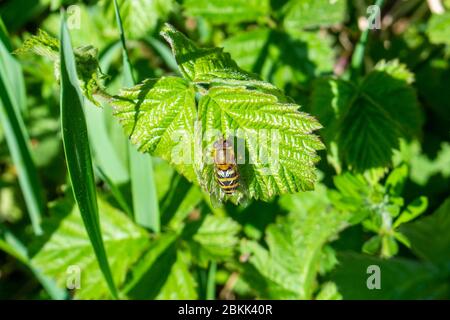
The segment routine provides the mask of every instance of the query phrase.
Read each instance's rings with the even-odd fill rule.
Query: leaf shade
[[[411,139],[419,134],[423,121],[421,112],[419,108],[415,92],[410,85],[413,76],[405,66],[396,61],[386,62],[382,61],[364,79],[360,85],[334,78],[324,78],[317,80],[312,94],[311,103],[312,113],[317,116],[325,128],[322,133],[328,146],[333,142],[337,142],[339,157],[345,165],[357,171],[389,165],[392,159],[393,151],[399,148],[399,138]]]

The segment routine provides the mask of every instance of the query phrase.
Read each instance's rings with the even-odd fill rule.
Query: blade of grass
[[[41,221],[44,210],[43,192],[31,154],[28,142],[28,137],[20,112],[24,107],[19,105],[25,103],[21,90],[17,83],[12,83],[12,80],[23,79],[21,71],[12,66],[17,62],[11,55],[3,41],[3,36],[0,42],[0,122],[3,128],[12,159],[17,170],[19,182],[25,201],[34,232],[37,235],[42,234]]]
[[[95,123],[102,127],[101,134],[101,139],[108,150],[102,151],[103,162],[105,165],[96,167],[96,175],[108,185],[114,198],[124,211],[133,219],[133,214],[131,208],[131,200],[125,195],[123,187],[128,188],[130,181],[128,153],[128,139],[123,133],[123,129],[117,121],[113,118],[110,108],[103,104],[104,108],[101,111],[97,108],[87,108],[90,112],[94,113]],[[110,45],[100,53],[99,60],[101,71],[107,74],[115,56],[121,53],[122,46],[120,40]],[[109,160],[109,156],[112,156],[115,167],[120,167],[120,174],[116,174],[112,169],[107,172],[106,164]],[[88,121],[88,126],[91,124]]]
[[[216,295],[215,286],[215,279],[217,267],[217,263],[215,261],[211,261],[209,267],[207,280],[206,297],[207,300],[214,300]]]
[[[133,207],[135,219],[138,224],[148,228],[155,232],[160,232],[160,215],[153,170],[152,159],[149,155],[145,154],[139,153],[135,147],[129,143],[129,152],[131,183]],[[127,51],[126,42],[118,5],[116,0],[114,0],[115,12],[123,50],[124,86],[131,86],[135,84],[131,65]]]
[[[129,144],[130,167],[132,196],[134,213],[135,219],[138,224],[147,228],[157,233],[160,232],[160,215],[155,183],[154,182],[154,175],[151,157],[149,155],[140,153],[133,145]]]
[[[90,152],[89,142],[83,107],[83,97],[80,89],[76,71],[75,60],[68,30],[65,21],[65,16],[63,12],[61,15],[60,38],[61,88],[61,121],[63,142],[68,171],[72,185],[74,196],[78,206],[88,235],[92,244],[100,268],[108,285],[110,291],[113,297],[117,299],[117,290],[115,286],[105,250],[100,227],[94,177]]]
[[[367,43],[370,30],[368,25],[366,28],[361,34],[360,38],[354,50],[351,62],[350,78],[353,80],[357,79],[361,75],[362,71],[362,67],[364,58],[365,50]],[[381,12],[382,7],[385,0],[376,0],[375,5],[379,7]]]
[[[94,169],[97,176],[107,184],[111,190],[111,192],[115,199],[119,205],[130,218],[132,218],[133,213],[126,200],[122,193],[117,185],[115,185],[113,181],[110,180],[108,176],[104,173],[100,167],[95,167]]]
[[[94,153],[94,157],[95,161],[109,179],[115,184],[124,184],[128,182],[129,178],[128,172],[125,168],[117,154],[108,134],[106,125],[101,108],[97,107],[90,101],[86,100],[86,106],[85,110],[90,142]]]
[[[19,62],[10,55],[2,58],[0,62],[2,65],[2,71],[5,71],[10,84],[13,90],[14,94],[11,98],[15,100],[13,104],[19,112],[24,112],[27,106],[26,101],[26,94],[25,83],[23,75],[22,68]],[[12,47],[9,40],[8,34],[2,20],[0,19],[0,40],[3,44],[6,49],[6,52],[12,52]]]
[[[59,287],[54,280],[46,276],[38,269],[33,266],[30,261],[27,249],[21,241],[12,233],[0,224],[0,249],[12,256],[29,268],[41,284],[42,286],[53,300],[64,300],[69,298],[67,291]]]

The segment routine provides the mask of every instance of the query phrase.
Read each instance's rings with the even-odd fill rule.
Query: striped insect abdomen
[[[226,194],[233,194],[235,190],[239,187],[239,175],[237,169],[235,165],[227,164],[222,165],[217,165],[215,169],[216,178],[218,183],[220,187],[224,192]]]

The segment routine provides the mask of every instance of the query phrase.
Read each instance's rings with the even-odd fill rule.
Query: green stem
[[[120,39],[122,46],[123,67],[125,68],[125,73],[124,71],[125,77],[124,82],[126,82],[128,86],[129,85],[135,84],[135,82],[131,67],[131,63],[128,55],[126,41],[121,18],[118,5],[116,0],[114,2],[115,14],[117,23],[119,27],[120,35]]]
[[[209,267],[207,280],[206,297],[207,300],[214,300],[215,298],[215,277],[217,268],[217,264],[215,261],[211,261]]]
[[[351,66],[351,79],[354,80],[360,76],[363,63],[366,45],[368,40],[369,32],[370,30],[368,25],[365,30],[361,34],[360,38],[356,46],[352,57]],[[375,5],[381,9],[385,0],[376,0]]]

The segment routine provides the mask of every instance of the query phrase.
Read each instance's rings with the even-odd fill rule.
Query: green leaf
[[[98,102],[94,98],[94,94],[98,92],[102,87],[101,81],[104,76],[100,71],[97,56],[98,54],[97,49],[90,45],[74,48],[73,53],[75,58],[77,69],[78,80],[83,93],[87,98],[98,106]],[[22,54],[30,52],[40,55],[49,59],[54,63],[54,70],[56,79],[60,80],[60,59],[59,55],[60,47],[58,41],[43,30],[39,30],[37,35],[31,37],[26,40],[20,49],[16,50],[16,54]]]
[[[100,228],[95,184],[86,123],[83,108],[83,99],[79,85],[75,63],[75,58],[70,41],[70,37],[65,23],[64,16],[62,16],[60,33],[61,35],[60,51],[61,71],[61,87],[60,110],[61,118],[62,136],[66,161],[75,199],[78,205],[86,229],[90,239],[103,274],[113,297],[117,297],[117,292],[107,258],[103,242]]]
[[[433,14],[428,23],[427,29],[426,31],[431,43],[436,44],[445,44],[450,45],[450,13],[448,11],[442,14]]]
[[[188,259],[179,250],[177,253],[177,259],[173,265],[170,270],[170,274],[166,281],[159,292],[155,299],[166,300],[194,300],[198,299],[197,288],[197,284],[189,268]]]
[[[335,283],[331,282],[326,282],[328,283],[323,284],[320,290],[317,295],[316,294],[315,300],[342,300],[342,296],[338,291],[338,289]]]
[[[177,169],[191,181],[196,177],[191,165],[180,164],[180,159],[172,159],[172,147],[181,147],[176,139],[186,135],[182,145],[192,145],[189,140],[193,138],[195,116],[195,92],[188,82],[180,78],[172,77],[164,77],[157,80],[150,79],[135,87],[121,90],[120,94],[111,101],[114,111],[114,115],[119,119],[132,143],[136,145],[141,152],[147,152],[160,157],[174,164]]]
[[[38,178],[38,174],[32,158],[28,139],[28,135],[20,112],[25,109],[26,102],[24,100],[22,93],[23,89],[20,84],[23,83],[23,75],[17,61],[13,58],[4,42],[0,40],[0,121],[12,159],[17,170],[20,185],[25,201],[33,228],[35,234],[39,236],[42,232],[41,225],[41,218],[44,213],[44,203],[42,191],[42,187]]]
[[[416,254],[423,259],[428,260],[434,263],[448,263],[450,260],[450,234],[448,231],[450,227],[450,199],[448,199],[431,215],[411,223],[403,225],[400,230],[409,240],[411,244],[411,250]]]
[[[382,237],[382,243],[380,255],[383,258],[390,258],[394,256],[398,253],[398,245],[394,237],[389,235],[386,235]]]
[[[377,235],[375,236],[372,237],[372,238],[365,242],[362,248],[362,252],[369,254],[374,255],[379,252],[382,242],[382,237]]]
[[[450,292],[450,287],[447,281],[442,281],[446,274],[446,270],[440,270],[429,264],[423,264],[413,260],[398,258],[392,258],[388,260],[361,254],[347,252],[338,254],[339,264],[329,277],[337,286],[344,299],[359,300],[363,299],[386,300],[406,299],[417,300],[448,299]],[[378,266],[380,270],[381,289],[377,289],[369,290],[367,284],[368,278],[374,273],[368,272],[368,266]]]
[[[27,38],[24,42],[21,48],[18,49],[14,52],[17,54],[24,54],[28,52],[32,52],[36,54],[47,58],[54,62],[59,60],[59,44],[57,39],[51,36],[43,30],[39,29],[37,35]]]
[[[100,105],[94,97],[94,94],[103,88],[101,81],[104,77],[99,68],[98,57],[97,59],[98,53],[97,49],[90,45],[75,48],[74,52],[77,69],[78,76],[80,81],[80,86],[84,95],[92,102],[97,105]]]
[[[371,189],[365,179],[362,175],[353,175],[347,172],[341,175],[333,177],[334,184],[339,192],[330,189],[328,193],[333,204],[337,209],[348,212],[352,212],[352,216],[350,220],[351,223],[358,223],[365,219],[370,213],[367,203],[371,193]]]
[[[315,151],[323,148],[323,143],[311,132],[322,127],[313,117],[298,111],[299,106],[285,101],[289,100],[275,87],[265,82],[251,78],[249,74],[243,72],[230,57],[219,49],[200,49],[188,39],[169,25],[166,25],[162,33],[169,42],[185,79],[173,77],[163,77],[157,80],[146,80],[138,86],[124,90],[117,96],[113,98],[111,103],[115,110],[115,116],[119,118],[132,142],[137,145],[140,151],[147,152],[171,162],[179,172],[186,176],[190,181],[197,181],[207,192],[214,193],[217,187],[214,181],[210,150],[213,142],[211,134],[220,134],[226,137],[232,135],[244,142],[248,157],[253,163],[242,165],[242,185],[246,185],[251,197],[267,200],[277,194],[313,189],[316,175],[314,165],[319,159]]]
[[[152,243],[150,247],[130,274],[130,281],[124,290],[129,298],[136,299],[197,299],[196,283],[188,269],[188,265],[186,258],[180,250],[177,250],[177,245],[178,235],[170,232],[162,234],[156,239]]]
[[[403,137],[409,139],[420,133],[422,119],[415,93],[410,84],[413,75],[404,66],[396,61],[386,63],[381,61],[372,72],[367,75],[359,86],[345,81],[331,78],[318,80],[315,85],[311,102],[313,112],[323,124],[325,128],[323,134],[328,145],[335,141],[338,145],[338,150],[341,161],[349,167],[357,171],[362,171],[372,168],[383,167],[390,164],[394,149],[399,149],[399,139]]]
[[[170,25],[166,23],[162,29],[161,34],[170,45],[181,72],[184,77],[195,82],[207,82],[216,78],[221,79],[244,80],[255,80],[254,76],[240,69],[237,65],[231,58],[230,54],[225,52],[220,48],[199,48],[189,39]]]
[[[182,3],[188,16],[201,17],[214,24],[233,24],[243,22],[256,21],[269,15],[270,11],[270,4],[268,0],[230,0],[226,1],[218,0],[186,0]]]
[[[298,112],[298,105],[280,102],[274,95],[240,87],[222,87],[218,86],[210,89],[208,93],[199,100],[199,115],[202,123],[201,128],[204,137],[208,137],[208,133],[218,129],[226,138],[233,134],[245,141],[249,158],[253,160],[252,164],[242,165],[241,172],[251,197],[267,200],[276,194],[289,193],[294,193],[301,190],[313,190],[316,177],[314,165],[319,159],[315,151],[323,148],[321,141],[310,132],[321,128],[320,124],[312,117],[305,113]],[[213,166],[205,165],[201,173],[202,181],[206,182],[205,188],[212,193],[215,186],[212,176]],[[206,146],[211,145],[212,141],[205,141]]]
[[[172,181],[168,185],[168,189],[161,201],[161,210],[162,212],[161,223],[168,226],[172,230],[180,230],[184,225],[184,221],[187,216],[194,211],[203,199],[202,192],[197,186],[191,184],[183,177],[177,174],[173,174]],[[180,194],[185,194],[184,197],[180,197]]]
[[[198,229],[197,229],[190,242],[190,248],[197,256],[200,262],[206,263],[209,260],[218,260],[231,258],[239,241],[237,234],[240,230],[240,226],[238,223],[227,217],[220,217],[209,215],[207,215]]]
[[[408,177],[408,169],[407,165],[403,164],[393,170],[389,175],[386,181],[385,185],[389,193],[394,196],[399,196],[401,195],[404,188],[405,183]]]
[[[408,248],[411,248],[411,244],[408,238],[400,232],[394,232],[394,235],[395,239],[404,245]]]
[[[316,288],[316,277],[321,264],[323,246],[337,234],[340,230],[346,226],[348,215],[331,209],[329,201],[326,196],[325,187],[308,194],[285,195],[281,199],[281,205],[290,212],[287,216],[278,220],[276,224],[270,225],[266,231],[266,241],[268,249],[253,241],[246,241],[242,243],[242,252],[250,255],[248,264],[244,265],[243,279],[257,290],[258,297],[268,299],[310,299]],[[302,206],[301,203],[306,203],[306,207]],[[308,198],[312,196],[314,201]]]
[[[408,205],[406,209],[402,212],[393,225],[393,228],[397,228],[399,226],[416,218],[422,214],[423,213],[424,213],[428,206],[428,200],[425,196],[421,196]]]
[[[37,268],[31,263],[28,250],[25,246],[16,236],[1,225],[0,226],[0,250],[1,250],[12,256],[29,268],[34,275],[42,285],[52,299],[57,300],[62,300],[68,298],[67,292],[56,284],[52,279],[43,274],[43,272],[38,268]]]
[[[72,266],[76,266],[80,272],[80,289],[76,290],[75,297],[81,299],[102,299],[111,297],[108,288],[98,264],[90,239],[84,227],[78,207],[74,206],[68,215],[63,218],[60,222],[52,221],[57,227],[48,240],[31,260],[32,265],[41,270],[46,276],[54,278],[60,286],[65,287],[73,274],[68,270]],[[99,211],[101,215],[101,226],[105,249],[109,259],[114,280],[119,286],[124,283],[126,274],[129,269],[140,257],[144,250],[148,248],[149,243],[147,233],[136,225],[121,212],[111,206],[103,200],[99,198]],[[53,205],[52,210],[52,216],[56,218],[66,215],[67,206],[65,203],[60,202]]]
[[[284,26],[287,29],[295,29],[334,25],[340,23],[344,22],[346,11],[346,0],[293,0],[288,2],[284,9],[285,13]]]

